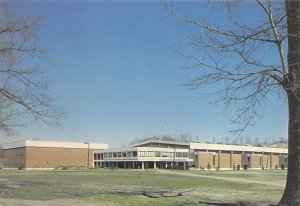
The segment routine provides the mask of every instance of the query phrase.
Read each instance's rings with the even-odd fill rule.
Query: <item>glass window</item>
[[[108,155],[109,158],[112,158],[112,152],[109,152]]]
[[[122,157],[126,157],[126,152],[122,152]]]
[[[162,152],[162,157],[167,157],[168,156],[167,152]]]
[[[146,157],[147,153],[148,152],[142,151],[140,151],[140,157]]]
[[[118,152],[117,154],[117,158],[118,156],[120,159],[121,155],[121,152]]]
[[[154,157],[154,152],[152,151],[148,151],[148,157]]]
[[[186,152],[184,152],[182,153],[183,157],[187,158],[188,157],[188,153]]]
[[[182,152],[176,152],[176,157],[180,158],[184,156],[183,155]]]
[[[168,157],[174,157],[174,152],[169,152],[168,155]]]
[[[161,152],[159,151],[155,151],[155,157],[160,157],[161,156]]]
[[[114,158],[117,157],[117,153],[115,152],[113,152],[113,156]]]
[[[128,151],[130,152],[127,152],[128,157],[133,157],[133,155],[132,151]]]
[[[133,157],[137,157],[137,151],[133,151]]]
[[[98,155],[96,154],[94,154],[94,160],[98,160]]]
[[[104,158],[107,158],[107,153],[104,153]]]

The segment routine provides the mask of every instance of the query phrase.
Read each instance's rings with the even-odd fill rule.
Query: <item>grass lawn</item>
[[[131,170],[108,170],[96,169],[85,171],[0,171],[0,197],[2,201],[6,199],[36,200],[75,199],[82,201],[104,205],[126,205],[130,206],[157,205],[207,205],[207,203],[221,203],[218,205],[237,205],[242,202],[251,205],[267,205],[274,204],[280,199],[285,185],[286,171],[279,170],[249,171],[173,171],[167,170],[161,171],[147,170],[143,171]]]

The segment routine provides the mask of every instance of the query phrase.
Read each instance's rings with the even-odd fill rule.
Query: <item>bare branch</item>
[[[265,2],[257,0],[258,7],[262,8],[265,18],[256,25],[243,23],[240,19],[236,19],[232,15],[229,19],[230,24],[223,26],[210,24],[205,20],[199,21],[175,12],[172,5],[166,7],[171,16],[188,25],[194,26],[194,30],[189,32],[189,40],[188,44],[172,47],[173,51],[191,61],[191,65],[184,67],[188,69],[199,69],[198,76],[194,78],[186,85],[194,89],[213,84],[223,85],[215,87],[217,91],[210,93],[219,96],[214,103],[224,103],[225,108],[234,105],[237,109],[237,115],[232,121],[233,124],[241,125],[240,127],[232,131],[237,134],[241,134],[247,127],[252,124],[253,119],[259,116],[256,111],[257,106],[263,104],[265,100],[271,93],[276,92],[282,94],[282,89],[286,87],[285,80],[287,77],[287,66],[285,62],[284,45],[287,39],[287,28],[285,11],[281,4],[273,6],[276,2],[268,1],[265,7]],[[276,48],[278,52],[280,63],[272,62],[265,59],[262,55],[271,48]],[[229,3],[227,8],[230,14],[234,7],[240,5],[235,3],[233,4]]]

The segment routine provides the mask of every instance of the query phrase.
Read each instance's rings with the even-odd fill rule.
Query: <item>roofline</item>
[[[105,144],[88,143],[78,142],[69,142],[51,141],[47,141],[27,140],[20,140],[22,141],[17,141],[4,144],[2,146],[4,150],[7,149],[12,149],[16,148],[29,147],[56,148],[67,148],[82,149],[86,148],[95,149],[107,149],[109,145]]]
[[[138,147],[144,144],[151,143],[151,142],[156,143],[168,144],[181,145],[188,146],[192,149],[207,150],[212,150],[231,151],[242,151],[257,152],[284,153],[288,153],[288,149],[284,148],[263,147],[248,146],[238,145],[236,145],[218,144],[210,143],[188,142],[174,141],[160,140],[148,140],[129,146],[130,147]]]
[[[95,153],[100,152],[115,152],[132,151],[165,151],[163,150],[167,151],[178,152],[189,150],[187,148],[183,148],[177,149],[171,148],[155,147],[122,147],[118,148],[109,148],[104,150],[98,151],[96,150],[94,151]]]
[[[231,151],[238,151],[257,152],[261,152],[280,153],[288,153],[288,149],[282,148],[263,147],[247,146],[239,145],[235,145],[217,144],[199,143],[192,142],[191,144],[191,148],[194,149],[212,150]]]
[[[141,145],[153,142],[156,143],[170,144],[179,145],[190,146],[190,142],[176,141],[160,140],[146,140],[141,142],[128,146],[131,147],[137,147]]]

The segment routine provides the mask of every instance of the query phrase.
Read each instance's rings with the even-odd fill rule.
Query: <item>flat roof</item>
[[[178,149],[170,148],[154,147],[122,147],[120,148],[111,148],[99,151],[94,151],[95,153],[99,152],[103,153],[104,152],[117,152],[134,151],[158,151],[165,152],[163,151],[180,152],[185,152],[189,150],[187,148],[181,149],[183,148]]]
[[[86,148],[87,150],[88,146],[90,149],[106,149],[108,148],[108,144],[87,143],[79,142],[69,142],[51,141],[47,141],[27,140],[22,140],[20,141],[13,142],[7,143],[2,145],[4,150],[6,149],[10,149],[24,147],[33,147],[52,148],[71,148],[82,149]]]
[[[131,147],[135,147],[150,143],[158,143],[163,144],[178,145],[190,146],[190,142],[173,141],[164,140],[145,140],[147,141],[143,141],[129,146]]]
[[[190,143],[190,147],[193,149],[212,150],[216,150],[235,151],[240,151],[259,152],[278,153],[288,153],[288,149],[282,148],[264,147],[247,146],[239,145],[233,145],[217,144],[199,143]]]
[[[210,143],[188,142],[173,141],[159,140],[147,140],[133,145],[130,146],[133,147],[138,147],[150,143],[176,145],[188,146],[192,149],[205,150],[214,150],[219,151],[217,150],[230,151],[240,151],[259,152],[280,153],[288,153],[288,149],[284,148],[263,147],[236,145],[216,144]]]

